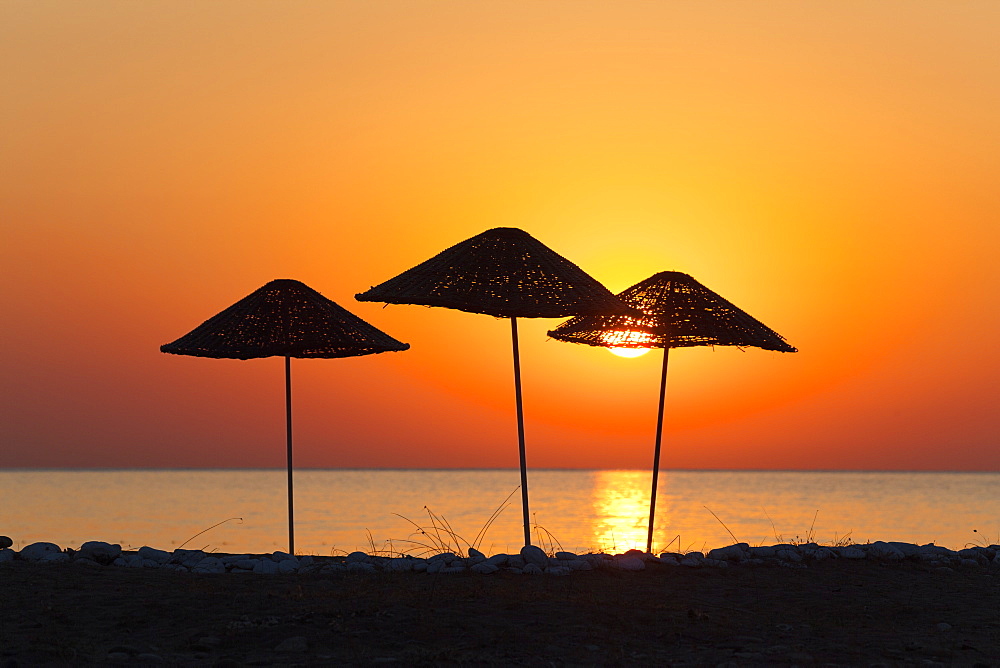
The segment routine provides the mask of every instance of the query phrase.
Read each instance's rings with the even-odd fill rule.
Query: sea
[[[756,545],[814,541],[821,544],[863,543],[878,540],[940,545],[951,549],[1000,543],[1000,473],[908,472],[662,471],[659,476],[654,551],[701,552],[738,542]],[[123,548],[196,549],[225,553],[258,554],[288,550],[287,474],[285,470],[101,470],[0,470],[0,534],[12,538],[15,550],[40,540],[75,549],[88,540],[119,543]],[[294,472],[294,526],[296,554],[343,555],[352,552],[424,555],[430,551],[478,549],[484,553],[515,552],[524,544],[519,471],[515,470],[306,470]],[[636,470],[530,470],[528,480],[532,543],[551,550],[621,552],[646,546],[651,474]]]

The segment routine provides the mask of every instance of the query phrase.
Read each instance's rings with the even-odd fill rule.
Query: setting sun
[[[634,331],[611,331],[604,333],[601,337],[604,343],[608,345],[608,350],[614,355],[626,358],[634,358],[639,357],[649,352],[651,348],[638,347],[634,347],[638,344],[648,343],[651,339],[649,333]]]
[[[629,348],[613,347],[615,348],[608,348],[611,353],[617,356],[627,358],[635,358],[644,355],[651,350],[648,348]]]

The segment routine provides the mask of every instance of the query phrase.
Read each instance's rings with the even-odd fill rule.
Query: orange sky
[[[93,2],[10,1],[0,8],[0,188],[2,345],[0,467],[284,466],[282,360],[210,360],[163,355],[157,349],[273,278],[297,278],[413,348],[407,352],[349,359],[293,361],[298,467],[517,467],[508,323],[490,317],[422,307],[358,303],[352,296],[491,226],[521,227],[617,292],[663,269],[686,272],[785,336],[800,353],[685,348],[672,353],[663,462],[665,468],[890,469],[998,470],[999,275],[995,256],[1000,245],[1000,5],[994,2],[280,2]],[[529,467],[647,468],[651,460],[660,354],[630,360],[545,338],[560,319],[520,321]]]

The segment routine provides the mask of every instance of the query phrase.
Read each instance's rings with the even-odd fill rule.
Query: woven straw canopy
[[[596,346],[634,348],[671,348],[710,345],[748,347],[785,352],[797,352],[779,334],[683,272],[660,272],[618,294],[621,300],[641,310],[644,315],[640,318],[620,316],[586,316],[572,318],[547,333],[554,339]]]
[[[384,333],[299,281],[279,278],[270,282],[208,320],[184,336],[159,348],[165,353],[215,358],[249,359],[276,356],[303,358],[336,358],[406,350],[410,347]]]
[[[514,228],[494,228],[449,248],[428,260],[371,289],[356,296],[357,300],[445,307],[467,312],[492,315],[498,317],[564,317],[572,315],[604,314],[638,315],[636,311],[622,303],[603,286],[570,261],[559,255],[524,231]]]

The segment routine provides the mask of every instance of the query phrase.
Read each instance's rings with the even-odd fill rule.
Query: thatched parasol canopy
[[[445,307],[467,312],[510,318],[520,463],[523,522],[526,548],[531,544],[517,321],[517,317],[564,317],[574,315],[612,315],[641,317],[641,311],[626,305],[578,267],[522,230],[514,228],[494,228],[459,243],[391,279],[356,296],[357,300]]]
[[[797,352],[782,336],[686,274],[666,270],[644,280],[617,295],[623,302],[642,310],[642,318],[623,316],[583,316],[570,319],[548,333],[553,339],[596,346],[623,348],[671,348],[709,345],[751,347],[784,352]]]
[[[276,356],[303,358],[334,358],[365,355],[393,351],[406,351],[410,346],[384,333],[299,281],[279,278],[270,282],[206,321],[186,335],[159,348],[166,353],[215,358],[248,359]]]
[[[565,317],[573,315],[608,314],[639,315],[614,297],[610,291],[574,264],[549,248],[524,231],[516,228],[493,228],[459,243],[391,279],[356,296],[357,300],[445,307],[467,312],[503,317]]]
[[[279,278],[270,282],[206,321],[184,336],[160,347],[161,352],[182,355],[243,360],[276,356],[284,357],[289,547],[289,552],[295,554],[294,544],[291,375],[290,358],[338,358],[407,350],[409,346],[384,333],[299,281]]]
[[[782,352],[798,352],[783,337],[688,275],[680,272],[667,271],[656,274],[616,295],[624,302],[641,310],[642,317],[616,316],[576,316],[547,333],[557,340],[610,348],[661,348],[663,355],[654,454],[646,551],[652,552],[656,500],[669,352],[670,348],[701,346],[724,346],[753,347]]]

